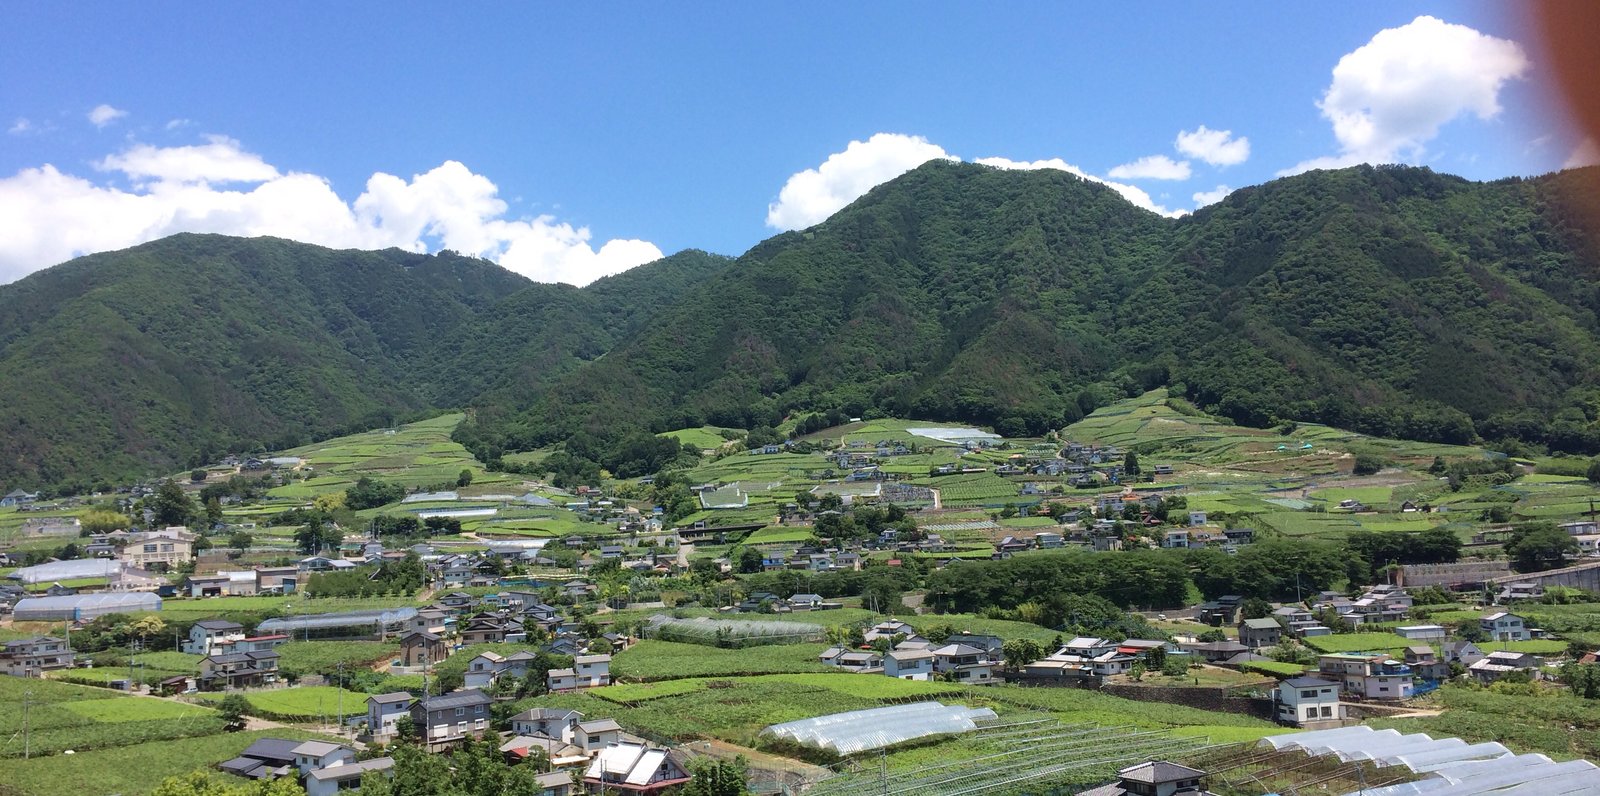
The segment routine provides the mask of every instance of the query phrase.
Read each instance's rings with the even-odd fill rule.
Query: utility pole
[[[336,666],[337,680],[336,684],[339,688],[337,706],[336,712],[339,725],[338,730],[338,734],[343,735],[344,728],[342,708],[342,700],[344,691],[343,676],[342,678],[343,665],[342,661]]]
[[[29,690],[24,692],[23,697],[23,733],[25,745],[25,760],[29,759],[31,751],[31,739],[29,719],[29,713],[31,705],[31,698],[32,692]]]

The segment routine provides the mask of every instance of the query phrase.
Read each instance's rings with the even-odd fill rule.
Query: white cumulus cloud
[[[318,175],[281,171],[231,139],[211,136],[204,145],[160,148],[139,143],[99,161],[96,168],[125,175],[133,187],[128,189],[65,173],[48,164],[0,179],[0,284],[78,255],[126,247],[180,232],[210,232],[244,236],[270,235],[328,246],[369,249],[397,247],[419,252],[445,248],[490,259],[533,279],[583,284],[662,257],[658,247],[643,240],[612,240],[596,245],[590,230],[547,216],[511,219],[494,183],[453,160],[408,180],[381,172],[371,176],[362,195],[347,203]]]
[[[1245,162],[1250,156],[1250,143],[1248,138],[1243,136],[1234,139],[1231,130],[1213,130],[1202,124],[1196,130],[1178,132],[1175,142],[1176,150],[1187,156],[1196,158],[1214,166],[1230,166]]]
[[[1106,179],[1095,176],[1074,165],[1070,164],[1059,158],[1031,161],[1015,161],[1001,157],[978,158],[973,162],[998,168],[1030,170],[1039,169],[1054,169],[1068,172],[1086,180],[1110,187],[1134,205],[1168,217],[1176,217],[1186,214],[1184,210],[1171,210],[1156,203],[1147,192],[1135,186]]]
[[[1331,124],[1341,152],[1303,162],[1279,174],[1291,174],[1317,168],[1334,168],[1361,163],[1384,163],[1417,158],[1445,124],[1467,113],[1488,121],[1500,113],[1499,93],[1507,82],[1524,76],[1531,65],[1520,44],[1429,16],[1421,16],[1403,26],[1380,31],[1368,43],[1341,58],[1333,71],[1332,82],[1317,105]]]
[[[940,159],[958,161],[963,160],[923,137],[879,132],[864,141],[851,141],[842,152],[832,153],[820,166],[796,173],[786,181],[776,201],[769,204],[766,222],[772,228],[783,230],[801,229],[821,222],[878,185],[891,180],[931,160]],[[1031,161],[1016,161],[1001,157],[976,158],[976,163],[1004,169],[1058,169],[1112,188],[1133,204],[1160,214],[1175,217],[1186,212],[1170,210],[1156,203],[1147,192],[1135,186],[1095,176],[1059,158]]]
[[[29,119],[18,117],[8,129],[7,132],[12,135],[24,135],[31,132],[35,129],[33,124]]]
[[[1218,185],[1214,190],[1208,191],[1197,192],[1193,194],[1192,199],[1195,202],[1196,208],[1207,206],[1219,202],[1229,194],[1231,190],[1226,184]]]
[[[865,141],[851,141],[842,152],[832,153],[820,166],[793,174],[779,192],[777,201],[769,204],[766,222],[769,227],[782,230],[799,229],[817,224],[873,188],[931,160],[940,159],[960,160],[923,137],[889,133],[877,133]]]
[[[1108,176],[1117,179],[1131,179],[1186,180],[1191,177],[1191,167],[1187,161],[1176,161],[1164,155],[1152,155],[1139,158],[1132,162],[1116,166],[1109,170]]]
[[[128,111],[115,108],[107,104],[101,104],[92,109],[87,115],[88,120],[98,128],[103,128],[115,121],[128,115]]]
[[[96,168],[105,171],[119,171],[136,180],[170,181],[179,183],[198,182],[263,182],[279,177],[278,171],[255,154],[243,151],[238,141],[223,136],[207,136],[208,144],[194,146],[158,147],[147,144],[135,144],[123,152],[107,156],[96,164]]]

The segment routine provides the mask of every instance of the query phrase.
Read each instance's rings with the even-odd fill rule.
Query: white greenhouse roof
[[[1261,742],[1279,750],[1301,750],[1313,755],[1333,755],[1344,761],[1367,760],[1383,766],[1403,766],[1425,777],[1416,781],[1365,790],[1366,796],[1451,796],[1600,793],[1600,768],[1585,759],[1557,763],[1540,754],[1514,755],[1504,746],[1494,742],[1470,744],[1457,738],[1433,738],[1425,734],[1402,734],[1393,729],[1377,731],[1361,725],[1335,729],[1265,737]]]
[[[111,559],[92,558],[63,561],[57,561],[18,569],[6,576],[26,584],[45,583],[57,581],[98,578],[109,578],[121,571],[121,562]]]
[[[932,735],[969,732],[977,728],[978,722],[996,719],[996,714],[988,708],[973,709],[958,705],[949,706],[931,701],[904,705],[868,709],[827,715],[768,726],[761,733],[844,755],[885,747],[905,741]]]
[[[144,611],[159,610],[162,602],[160,597],[150,592],[109,592],[66,596],[25,598],[18,601],[14,607],[14,613],[20,618],[41,612],[70,612],[76,609],[103,613],[121,611]]]
[[[255,631],[259,634],[290,633],[300,630],[375,625],[380,622],[386,625],[392,625],[409,620],[417,615],[417,609],[409,607],[399,608],[297,616],[271,619],[262,622]]]

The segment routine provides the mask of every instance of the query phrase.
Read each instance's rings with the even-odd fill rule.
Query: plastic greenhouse
[[[799,643],[824,639],[825,631],[822,626],[808,623],[766,620],[736,620],[705,617],[677,618],[659,614],[651,617],[645,632],[647,637],[673,641],[738,647],[764,644]]]
[[[821,716],[768,726],[761,734],[845,755],[881,748],[905,741],[935,735],[971,732],[982,722],[997,719],[996,713],[988,708],[970,708],[931,701],[904,705],[868,709]]]
[[[257,628],[257,634],[285,634],[293,636],[299,634],[313,635],[327,637],[326,631],[353,628],[371,628],[374,635],[384,630],[392,629],[416,616],[416,608],[399,608],[297,616],[265,620]]]

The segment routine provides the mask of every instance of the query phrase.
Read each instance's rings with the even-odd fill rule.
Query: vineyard
[[[938,488],[943,506],[960,506],[1002,504],[1015,501],[1019,494],[1019,487],[1014,483],[991,473],[979,473],[966,475],[948,476],[919,480],[914,482]]]
[[[120,695],[109,691],[44,680],[0,677],[0,758],[21,758],[24,754],[47,755],[62,752],[125,746],[156,740],[198,737],[222,731],[222,721],[211,709],[150,698]],[[28,733],[23,733],[24,702],[27,708]]]

